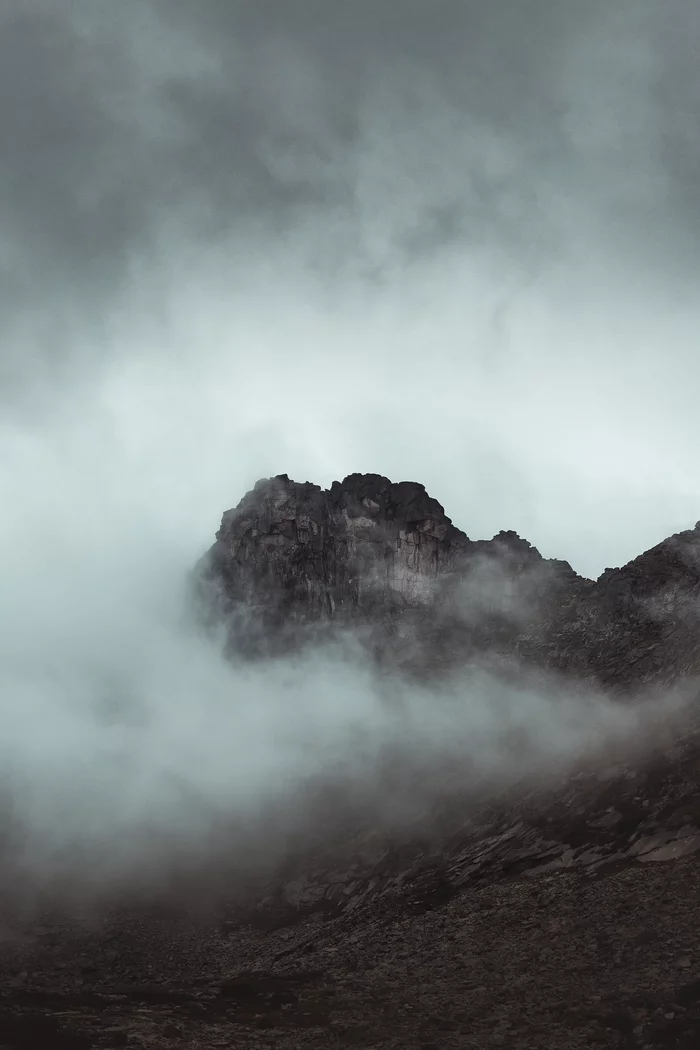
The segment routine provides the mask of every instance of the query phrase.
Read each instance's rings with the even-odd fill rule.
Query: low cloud
[[[0,12],[0,132],[6,147],[0,181],[0,307],[0,708],[8,820],[22,829],[24,853],[5,851],[35,882],[75,868],[79,852],[96,881],[166,868],[172,855],[209,849],[222,820],[252,826],[263,806],[299,819],[305,779],[332,771],[344,782],[370,785],[384,748],[397,747],[424,776],[454,750],[490,774],[506,768],[504,725],[526,738],[523,753],[542,766],[634,728],[638,715],[549,683],[497,683],[476,670],[446,693],[403,692],[403,718],[356,656],[323,650],[296,661],[253,667],[229,664],[187,619],[182,581],[209,544],[221,515],[260,477],[282,473],[324,485],[357,470],[420,481],[472,539],[512,529],[588,577],[626,560],[699,517],[697,391],[697,4],[675,0],[661,17],[650,3],[537,3],[524,17],[523,4],[330,2],[76,2],[25,0]],[[475,617],[499,589],[487,578],[464,598]]]
[[[475,664],[434,688],[373,670],[352,637],[292,656],[249,663],[223,659],[221,640],[202,631],[188,603],[188,574],[196,559],[169,507],[142,494],[121,457],[105,459],[106,443],[68,440],[74,423],[49,443],[17,439],[13,459],[3,462],[4,517],[0,568],[3,580],[0,668],[3,788],[9,829],[4,860],[38,888],[65,879],[100,893],[116,885],[163,880],[176,863],[196,863],[227,849],[265,853],[260,827],[286,829],[269,854],[284,849],[284,835],[308,830],[315,784],[332,785],[347,802],[378,820],[412,818],[445,783],[446,767],[458,781],[505,787],[516,777],[560,770],[600,747],[628,742],[649,722],[671,712],[676,700],[620,707],[591,692],[542,676],[499,677]],[[381,787],[387,763],[398,763],[401,773],[393,794]],[[479,604],[499,591],[492,578],[480,578]]]

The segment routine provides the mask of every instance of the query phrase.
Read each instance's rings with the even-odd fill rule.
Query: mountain
[[[700,1044],[700,722],[696,693],[700,658],[700,527],[679,533],[595,581],[579,577],[566,562],[549,560],[513,531],[474,541],[458,529],[419,484],[354,473],[326,490],[282,476],[260,481],[223,519],[215,541],[193,573],[193,596],[205,624],[223,626],[231,658],[256,660],[352,636],[363,659],[427,701],[430,720],[443,682],[473,666],[534,690],[554,679],[560,700],[576,690],[606,699],[607,711],[630,714],[619,723],[626,732],[640,709],[653,713],[644,735],[587,753],[584,760],[488,782],[450,780],[447,762],[436,770],[448,785],[445,791],[426,791],[419,766],[391,770],[398,809],[385,818],[377,780],[353,811],[331,784],[290,801],[309,827],[302,836],[279,820],[261,820],[254,846],[272,841],[283,862],[257,868],[241,836],[215,842],[210,861],[172,874],[171,886],[148,885],[138,894],[87,914],[47,908],[41,915],[0,910],[0,1044],[13,1050],[208,1049],[212,1047],[371,1050],[587,1050],[695,1050]],[[675,712],[667,699],[680,689],[689,703]]]
[[[489,540],[472,540],[452,523],[441,505],[416,482],[393,482],[377,474],[352,474],[325,490],[308,482],[296,483],[284,475],[259,481],[234,509],[225,512],[214,544],[197,568],[200,601],[211,617],[228,622],[230,648],[261,654],[352,628],[361,633],[377,658],[411,670],[434,674],[458,667],[476,656],[504,659],[576,675],[607,688],[629,690],[648,682],[666,682],[700,671],[697,601],[700,591],[700,525],[667,539],[622,568],[607,569],[596,582],[580,577],[567,562],[543,558],[537,549],[512,531],[502,531]]]

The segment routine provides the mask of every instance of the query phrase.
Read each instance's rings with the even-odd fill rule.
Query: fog
[[[221,516],[258,478],[279,473],[325,485],[355,470],[420,481],[472,539],[514,528],[542,550],[593,577],[699,519],[697,382],[698,280],[697,134],[699,13],[693,2],[554,3],[396,2],[123,2],[9,1],[0,9],[0,214],[2,237],[0,304],[0,686],[5,776],[21,789],[21,820],[32,829],[31,856],[52,857],[76,840],[110,849],[114,865],[154,826],[181,839],[204,834],[202,811],[249,814],[352,753],[352,776],[368,775],[375,751],[394,734],[367,670],[325,651],[291,667],[230,668],[185,618],[180,602],[185,574],[212,541]],[[552,758],[615,730],[622,716],[597,699],[588,715],[525,685],[504,702]],[[502,722],[492,683],[478,679],[459,687],[458,746],[498,764]],[[421,753],[444,744],[445,726],[427,727],[416,699],[402,746]],[[115,724],[109,704],[133,707],[128,725]]]

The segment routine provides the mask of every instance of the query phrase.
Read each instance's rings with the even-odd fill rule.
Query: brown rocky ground
[[[259,889],[260,902],[255,909],[196,897],[88,915],[4,915],[0,956],[0,1045],[7,1050],[87,1050],[91,1048],[342,1047],[430,1050],[469,1048],[696,1048],[700,1041],[700,751],[697,730],[673,747],[632,766],[580,771],[564,783],[512,794],[471,813],[451,835],[436,825],[432,843],[422,833],[400,843],[366,839],[353,864],[330,852],[312,868],[309,857],[282,880]]]

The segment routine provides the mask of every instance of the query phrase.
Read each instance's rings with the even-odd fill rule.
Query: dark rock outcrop
[[[579,767],[476,794],[472,785],[440,795],[396,827],[378,823],[374,812],[350,833],[328,791],[310,843],[304,841],[267,880],[256,872],[251,886],[235,883],[249,859],[232,847],[213,857],[218,869],[174,884],[154,905],[110,909],[102,918],[0,909],[0,1042],[16,1049],[34,1047],[240,1047],[483,1050],[488,1047],[692,1050],[700,1043],[700,718],[691,710],[675,725],[660,706],[652,743],[597,753]],[[513,532],[474,542],[458,530],[418,484],[392,485],[385,477],[354,475],[326,491],[282,477],[259,483],[224,519],[215,544],[198,569],[199,596],[213,618],[223,615],[232,644],[298,644],[307,631],[361,628],[398,659],[403,639],[415,664],[449,667],[484,653],[634,691],[638,685],[693,677],[699,669],[697,606],[700,595],[700,527],[669,538],[621,569],[607,569],[597,582],[580,578],[567,563],[549,561]],[[213,886],[227,888],[213,902]]]
[[[394,484],[379,475],[354,475],[333,484],[327,492],[312,484],[291,482],[286,475],[259,481],[234,510],[225,512],[215,544],[207,557],[206,575],[220,584],[229,610],[244,603],[249,612],[259,613],[267,627],[291,621],[313,623],[324,620],[347,622],[365,621],[398,609],[423,604],[431,599],[436,584],[459,569],[470,540],[450,523],[441,505],[427,495],[422,485],[407,482]]]
[[[228,623],[230,644],[251,652],[266,652],[345,627],[354,627],[382,659],[398,662],[407,670],[449,670],[476,656],[509,659],[569,673],[622,691],[650,681],[668,681],[700,670],[698,603],[700,592],[700,527],[671,537],[620,569],[607,569],[596,582],[582,578],[564,561],[544,559],[536,548],[512,531],[502,531],[489,540],[472,540],[455,526],[442,507],[418,482],[393,483],[379,474],[352,474],[325,490],[310,483],[296,483],[284,475],[259,481],[235,508],[225,513],[214,545],[197,568],[199,595],[209,614]]]

